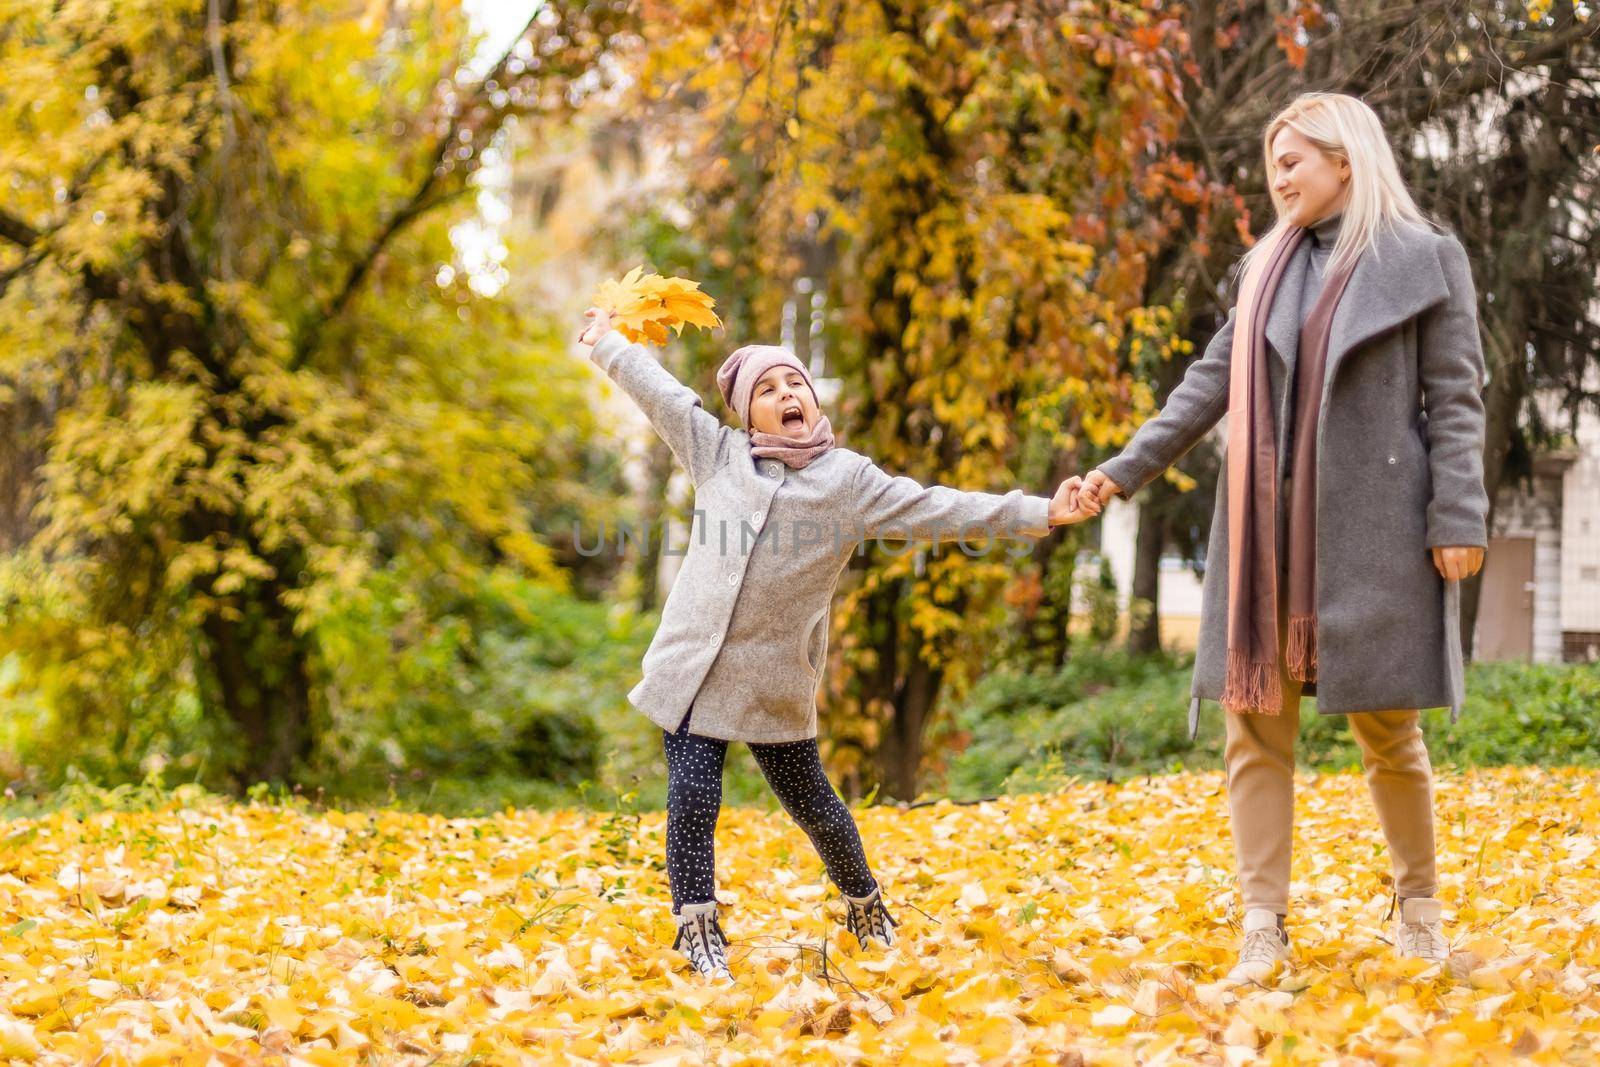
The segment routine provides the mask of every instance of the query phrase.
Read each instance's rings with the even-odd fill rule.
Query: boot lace
[[[1250,931],[1245,936],[1241,950],[1239,962],[1243,964],[1264,963],[1272,963],[1279,958],[1283,942],[1277,931],[1271,928],[1263,928]]]
[[[1427,959],[1443,959],[1447,953],[1447,944],[1437,922],[1433,921],[1402,922],[1400,926],[1399,935],[1402,950],[1407,954]]]

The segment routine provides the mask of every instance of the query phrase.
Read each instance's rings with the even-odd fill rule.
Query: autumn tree
[[[693,3],[659,8],[648,18],[639,98],[685,152],[689,206],[702,240],[750,296],[749,318],[731,323],[771,337],[787,288],[810,261],[825,263],[831,369],[844,382],[835,422],[847,442],[896,472],[965,488],[1046,490],[1071,469],[1084,446],[1118,441],[1149,402],[1148,390],[1122,365],[1129,347],[1173,345],[1163,312],[1139,302],[1149,244],[1169,222],[1147,204],[1200,199],[1203,191],[1167,147],[1176,130],[1175,24],[1154,4],[961,4],[909,0],[823,5]],[[1072,535],[1050,538],[1031,569],[1002,553],[874,552],[859,557],[840,604],[829,703],[830,735],[878,757],[866,776],[896,798],[915,795],[926,734],[945,689],[963,686],[1005,629],[1002,589],[1023,616],[1039,612],[1047,569],[1070,560],[1080,541]],[[1059,616],[1046,639],[1066,640]]]
[[[473,216],[473,177],[506,122],[557,119],[607,84],[599,61],[623,16],[610,5],[546,3],[502,55],[474,59],[482,44],[456,3],[168,0],[115,3],[8,4],[0,32],[0,367],[0,407],[27,432],[7,458],[34,499],[38,527],[4,569],[5,640],[72,730],[118,736],[133,715],[195,695],[199,729],[229,740],[235,784],[293,779],[341,702],[322,625],[375,574],[395,574],[409,601],[464,595],[484,568],[503,564],[558,588],[564,579],[539,528],[568,503],[585,436],[584,370],[564,357],[565,337],[493,297],[493,285],[454,268],[450,229]],[[423,611],[413,630],[385,636],[378,656],[428,638],[438,624]],[[385,666],[380,660],[342,679],[351,698]]]

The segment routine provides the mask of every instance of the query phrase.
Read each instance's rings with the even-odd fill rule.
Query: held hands
[[[1049,526],[1068,525],[1084,521],[1091,516],[1080,510],[1080,490],[1083,478],[1076,476],[1063,480],[1050,501],[1048,513]]]
[[[1099,515],[1108,501],[1121,489],[1098,469],[1083,477],[1074,476],[1062,483],[1052,504],[1052,525],[1077,523]],[[1063,517],[1058,520],[1056,516],[1057,504],[1061,505]]]
[[[1435,567],[1446,581],[1458,581],[1475,576],[1484,564],[1485,550],[1480,547],[1452,547],[1434,547],[1431,551]]]
[[[588,321],[579,334],[578,343],[586,345],[592,345],[598,342],[610,329],[610,315],[606,310],[596,307],[591,307],[584,314]]]
[[[1049,526],[1069,525],[1086,521],[1098,513],[1098,507],[1090,511],[1086,506],[1089,497],[1083,490],[1083,477],[1074,476],[1063,481],[1056,491],[1049,505]]]
[[[1075,524],[1100,515],[1105,503],[1121,489],[1100,471],[1095,469],[1086,477],[1074,476],[1062,482],[1051,502],[1049,514],[1051,526]]]
[[[1121,488],[1101,471],[1097,469],[1090,472],[1084,480],[1082,505],[1090,515],[1099,515],[1111,498],[1120,492]]]

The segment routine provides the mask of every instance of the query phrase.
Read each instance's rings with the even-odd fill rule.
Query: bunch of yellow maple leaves
[[[629,271],[621,280],[607,280],[597,287],[591,303],[610,312],[612,326],[633,342],[665,345],[672,334],[680,334],[687,324],[709,329],[721,326],[721,319],[713,312],[714,303],[711,297],[700,290],[699,283],[683,278],[644,274],[642,266]]]
[[[1440,869],[1457,949],[1473,966],[1463,979],[1395,958],[1386,939],[1387,859],[1361,777],[1349,773],[1300,779],[1294,967],[1268,987],[1228,990],[1219,981],[1238,940],[1232,856],[1219,774],[1193,773],[974,804],[863,808],[860,826],[901,926],[901,943],[888,953],[863,952],[839,926],[839,905],[803,835],[779,812],[730,808],[719,826],[719,873],[737,983],[723,990],[695,981],[671,949],[659,812],[621,820],[616,813],[510,811],[475,819],[239,804],[181,791],[156,810],[13,820],[0,850],[0,1059],[55,1064],[662,1063],[1374,1063],[1595,1062],[1600,1046],[1600,784],[1592,772],[1510,769],[1438,776]]]

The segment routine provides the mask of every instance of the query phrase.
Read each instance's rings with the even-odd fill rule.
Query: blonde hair
[[[1277,168],[1271,153],[1274,139],[1285,128],[1293,128],[1325,154],[1349,162],[1351,174],[1338,234],[1327,270],[1329,275],[1374,246],[1382,228],[1396,229],[1399,219],[1437,229],[1419,209],[1406,188],[1382,125],[1374,111],[1358,97],[1337,93],[1313,92],[1300,95],[1268,123],[1263,137],[1266,183],[1277,217],[1273,226],[1241,259],[1239,275],[1270,242],[1266,238],[1289,228],[1284,202],[1273,187]]]

